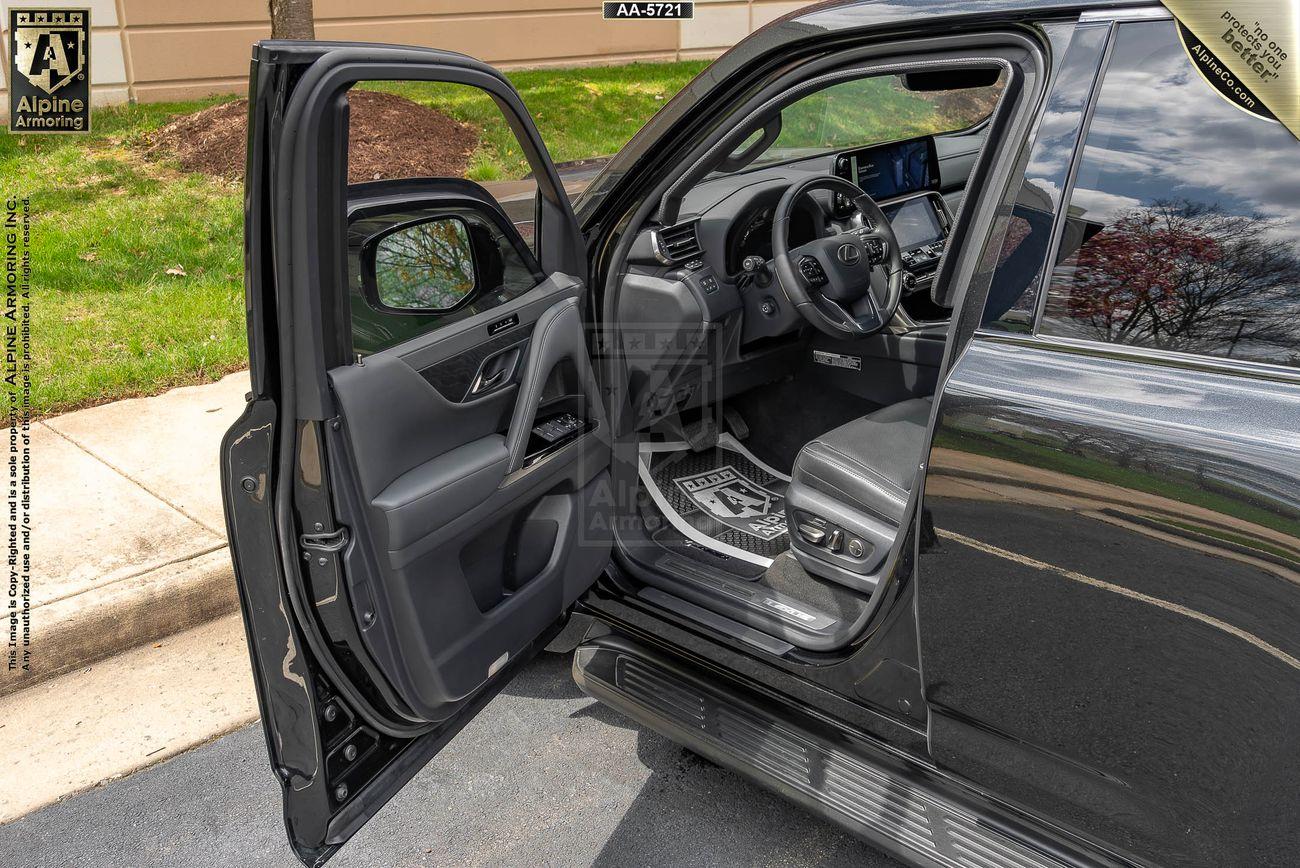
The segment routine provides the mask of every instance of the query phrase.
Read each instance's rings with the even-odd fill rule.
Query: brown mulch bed
[[[438,111],[393,94],[355,90],[349,94],[350,112],[349,151],[349,182],[412,177],[461,177],[479,140],[479,131],[472,125],[459,122]],[[247,99],[240,99],[179,117],[150,135],[144,152],[151,157],[176,160],[183,170],[234,180],[243,179],[247,141]]]

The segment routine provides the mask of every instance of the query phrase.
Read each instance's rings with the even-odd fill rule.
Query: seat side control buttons
[[[823,540],[826,536],[826,531],[811,524],[800,523],[797,527],[799,533],[802,538],[813,545],[820,545]]]
[[[832,552],[837,552],[841,549],[843,535],[840,529],[836,528],[831,533],[827,543],[827,548]]]
[[[847,551],[850,556],[856,558],[862,557],[864,553],[864,544],[860,539],[852,538],[847,542]]]

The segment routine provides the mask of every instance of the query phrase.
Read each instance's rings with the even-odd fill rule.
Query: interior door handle
[[[521,354],[520,347],[514,346],[485,359],[474,378],[466,395],[467,398],[482,394],[503,385],[515,374]]]
[[[491,388],[497,385],[504,379],[506,371],[504,368],[491,374],[485,375],[480,375],[474,387],[471,391],[475,393],[481,392]]]

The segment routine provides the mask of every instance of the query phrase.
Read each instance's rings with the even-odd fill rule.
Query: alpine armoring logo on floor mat
[[[675,483],[688,498],[707,515],[727,526],[764,540],[775,539],[787,532],[783,497],[759,485],[737,471],[730,464],[710,471],[673,479]]]

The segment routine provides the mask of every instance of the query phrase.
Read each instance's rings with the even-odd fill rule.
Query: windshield
[[[907,91],[899,76],[882,76],[853,80],[828,87],[790,105],[782,111],[780,134],[749,166],[756,166],[828,152],[847,150],[880,143],[961,130],[977,124],[990,114],[1002,89],[1002,81],[983,87],[928,91]],[[762,131],[757,131],[733,153],[741,154],[759,139]]]

